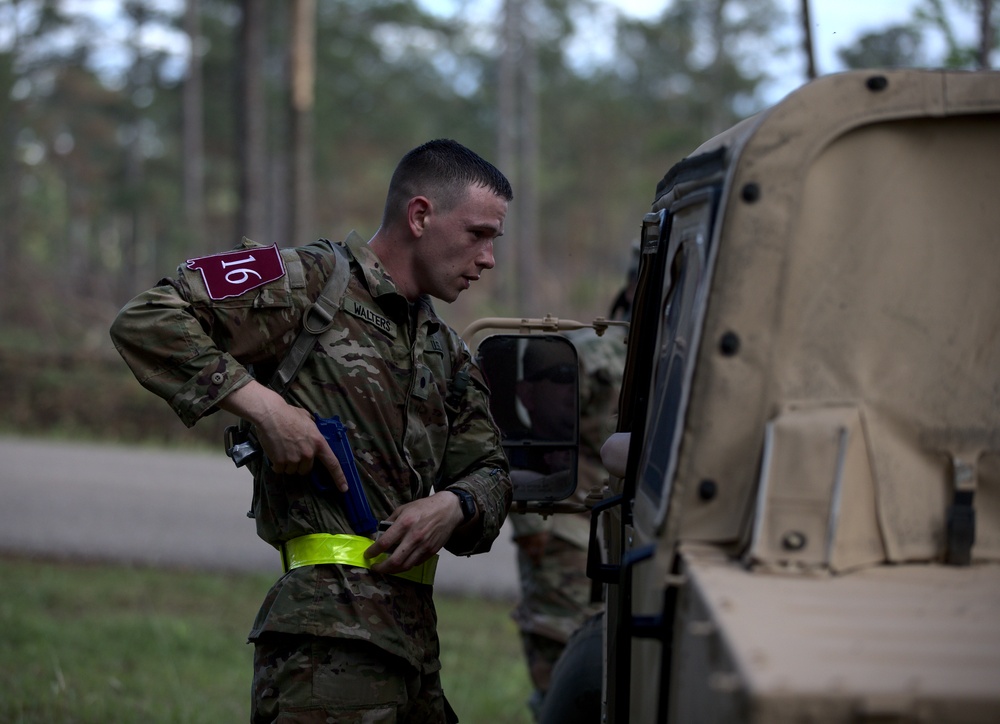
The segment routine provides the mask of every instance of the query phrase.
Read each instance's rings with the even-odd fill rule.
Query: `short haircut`
[[[406,205],[411,198],[421,195],[429,197],[443,212],[452,209],[462,200],[469,186],[480,186],[509,201],[513,199],[513,191],[507,178],[492,164],[458,142],[446,138],[430,141],[410,151],[401,159],[392,176],[388,190],[382,223],[386,225],[404,216]]]

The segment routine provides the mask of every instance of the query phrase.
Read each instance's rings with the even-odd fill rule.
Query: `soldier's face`
[[[470,186],[464,198],[453,208],[445,212],[434,211],[427,217],[417,262],[417,280],[421,292],[450,303],[482,275],[483,270],[494,268],[493,243],[502,233],[508,202],[488,189],[478,186]]]

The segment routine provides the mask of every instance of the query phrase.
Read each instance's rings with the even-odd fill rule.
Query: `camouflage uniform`
[[[522,597],[512,615],[520,630],[530,675],[539,697],[547,691],[552,668],[572,633],[589,617],[603,609],[602,604],[591,602],[591,581],[585,575],[589,532],[589,514],[562,514],[542,518],[539,514],[510,514],[515,539],[539,533],[548,533],[539,562],[533,561],[522,549],[517,550]],[[571,500],[582,503],[593,488],[601,486],[606,476],[600,458],[600,448],[615,428],[615,418],[625,359],[624,331],[619,327],[611,327],[600,337],[592,330],[580,330],[564,334],[576,346],[580,367],[580,446],[578,485]]]
[[[345,301],[331,328],[322,333],[285,396],[289,402],[324,417],[338,415],[347,427],[361,480],[375,518],[382,520],[400,505],[430,495],[433,486],[465,490],[473,496],[481,516],[476,529],[451,538],[446,548],[457,555],[487,552],[502,526],[511,498],[507,464],[488,407],[488,389],[464,342],[437,317],[428,297],[409,305],[363,239],[353,232],[344,243],[354,261]],[[285,273],[278,279],[232,299],[212,299],[199,272],[180,266],[176,279],[168,279],[126,304],[111,329],[116,346],[143,385],[165,399],[188,426],[214,410],[221,399],[250,380],[246,365],[272,370],[283,357],[300,329],[303,311],[320,293],[336,259],[326,241],[281,252]],[[276,637],[325,637],[366,642],[425,676],[435,676],[440,667],[432,587],[350,566],[318,565],[291,569],[269,591],[250,632],[250,641],[272,644]],[[352,533],[342,507],[316,491],[308,476],[278,475],[263,465],[255,477],[253,509],[260,538],[277,547],[287,540],[313,533]],[[464,365],[471,369],[470,382],[450,424],[446,404],[449,382]],[[245,249],[261,248],[244,239]]]

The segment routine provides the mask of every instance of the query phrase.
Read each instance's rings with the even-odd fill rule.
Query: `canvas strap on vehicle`
[[[952,456],[953,499],[946,511],[946,541],[945,560],[948,564],[958,566],[969,566],[972,561],[972,550],[975,542],[976,530],[976,512],[974,506],[974,500],[977,484],[977,474],[976,465],[967,461],[978,459],[978,454],[961,460],[958,456]]]

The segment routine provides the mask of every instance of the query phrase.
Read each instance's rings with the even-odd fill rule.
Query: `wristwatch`
[[[459,499],[460,505],[463,515],[463,524],[469,522],[475,515],[477,510],[475,501],[472,495],[465,490],[457,489],[451,489],[450,492],[454,493]]]

